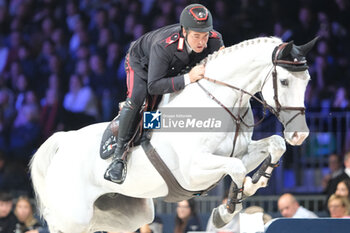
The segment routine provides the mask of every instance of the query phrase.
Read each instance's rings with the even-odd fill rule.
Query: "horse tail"
[[[32,181],[38,208],[40,216],[43,217],[46,203],[45,198],[46,194],[45,193],[45,179],[47,171],[52,159],[58,150],[59,148],[59,140],[64,132],[59,132],[54,134],[45,141],[39,148],[34,155],[29,164],[30,168],[31,177]]]

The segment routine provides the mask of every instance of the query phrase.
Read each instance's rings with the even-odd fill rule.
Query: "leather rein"
[[[235,134],[233,142],[233,148],[230,157],[232,157],[234,153],[235,146],[238,136],[239,130],[241,126],[241,123],[247,127],[254,127],[260,124],[265,119],[266,113],[266,109],[273,113],[280,120],[280,111],[299,111],[285,123],[285,127],[295,119],[299,115],[305,115],[305,107],[300,107],[282,106],[279,101],[278,96],[277,73],[276,66],[280,64],[297,65],[302,65],[306,63],[306,60],[302,61],[295,61],[279,60],[277,59],[279,54],[284,48],[288,43],[283,43],[275,48],[276,52],[273,61],[273,66],[270,70],[266,76],[260,92],[261,92],[272,70],[273,84],[274,94],[275,108],[270,105],[265,101],[261,95],[262,99],[257,98],[256,96],[249,92],[245,90],[224,82],[206,77],[202,77],[205,79],[216,84],[219,84],[241,92],[238,116],[236,116],[221,102],[202,85],[198,81],[197,83],[202,90],[212,99],[218,104],[232,117],[235,122],[236,126]],[[241,106],[243,94],[246,94],[253,98],[260,103],[263,107],[263,117],[256,123],[250,125],[246,123],[243,119],[248,112],[248,109],[241,117]]]

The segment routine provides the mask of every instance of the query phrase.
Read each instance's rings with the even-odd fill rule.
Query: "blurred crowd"
[[[297,44],[304,44],[316,36],[320,37],[317,47],[308,57],[312,79],[306,94],[307,106],[325,109],[333,107],[343,109],[349,108],[348,88],[350,84],[350,70],[349,66],[350,52],[349,34],[350,26],[350,0],[301,0],[297,1],[277,0],[208,0],[198,1],[176,0],[0,0],[0,189],[26,191],[31,190],[26,169],[31,156],[41,143],[56,131],[77,129],[92,123],[111,120],[118,113],[118,103],[124,100],[126,88],[124,66],[124,57],[130,43],[148,31],[170,24],[177,23],[180,13],[185,6],[194,2],[199,2],[205,5],[211,10],[214,20],[214,28],[222,34],[226,47],[244,40],[260,36],[279,36],[285,41],[293,40]]]

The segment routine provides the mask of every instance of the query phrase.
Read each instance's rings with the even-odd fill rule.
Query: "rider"
[[[127,75],[127,99],[120,113],[119,120],[119,129],[117,141],[117,147],[113,156],[112,162],[105,173],[105,179],[120,184],[124,182],[126,162],[123,155],[126,149],[126,145],[131,138],[137,123],[135,119],[138,114],[145,100],[147,94],[154,95],[160,95],[175,92],[182,89],[187,85],[203,78],[205,70],[203,65],[195,65],[208,55],[224,47],[221,34],[213,30],[212,16],[208,9],[200,4],[191,4],[184,8],[180,17],[180,24],[170,25],[147,33],[132,43],[126,56],[125,67]]]

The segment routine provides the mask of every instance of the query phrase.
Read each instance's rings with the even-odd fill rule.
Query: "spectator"
[[[302,6],[298,11],[298,17],[299,23],[297,27],[293,30],[295,33],[295,37],[294,38],[296,42],[296,44],[300,44],[306,41],[308,41],[312,40],[315,36],[317,32],[317,28],[316,19],[314,13],[310,8],[306,6]]]
[[[0,152],[0,190],[5,190],[4,187],[5,177],[6,179],[5,175],[6,161],[7,159],[4,152],[1,149]]]
[[[201,231],[202,229],[200,221],[197,215],[196,210],[195,201],[192,199],[188,199],[190,200],[185,200],[177,203],[177,205],[175,223],[174,233],[185,233],[191,231]]]
[[[15,215],[13,214],[12,209],[13,204],[12,201],[12,197],[9,193],[1,192],[0,193],[0,233],[7,233],[14,232],[16,225],[18,221]]]
[[[288,218],[317,218],[318,216],[314,213],[309,210],[305,209],[302,205],[301,207],[298,202],[293,195],[289,193],[284,193],[278,200],[278,208],[282,216]]]
[[[107,55],[108,44],[112,42],[113,39],[111,30],[110,29],[106,27],[107,28],[103,28],[98,31],[98,39],[96,44],[95,53],[102,55],[104,57],[108,56]]]
[[[350,179],[350,151],[349,151],[345,153],[344,158],[344,164],[345,168],[342,173],[338,176],[337,177],[336,181],[335,182],[335,186],[332,190],[334,191],[331,193],[334,193],[336,189],[338,183],[343,180],[346,179]]]
[[[100,8],[96,10],[95,11],[92,18],[91,24],[89,27],[89,33],[91,40],[91,41],[93,44],[97,44],[101,43],[101,38],[97,38],[100,37],[102,36],[98,34],[102,33],[101,32],[101,30],[106,29],[107,25],[108,27],[108,17],[106,9]]]
[[[6,3],[4,3],[0,5],[0,34],[2,35],[6,35],[8,34],[10,30],[9,28],[10,22],[10,18],[8,13],[8,9],[6,5]],[[0,74],[1,72],[1,64],[0,66]],[[0,43],[1,44],[1,41]],[[1,48],[1,45],[0,46]]]
[[[107,10],[108,10],[108,21],[109,23],[108,28],[112,30],[114,40],[121,42],[121,36],[122,38],[121,30],[120,28],[123,23],[123,15],[121,11],[120,4],[115,3],[111,3],[111,4]]]
[[[137,21],[136,16],[130,13],[125,17],[124,24],[124,42],[123,40],[124,44],[126,41],[132,41],[133,36],[132,36],[134,28],[137,23]],[[159,20],[155,21],[156,22]]]
[[[2,191],[18,193],[23,193],[29,195],[32,193],[31,185],[27,172],[27,163],[23,164],[16,161],[11,157],[4,155],[5,157],[3,168],[0,172],[3,179],[2,182],[0,189]]]
[[[348,198],[334,194],[329,198],[328,203],[328,208],[330,212],[330,217],[335,218],[350,218],[349,214],[350,208],[350,204]]]
[[[67,128],[65,130],[77,129],[86,125],[94,123],[98,119],[99,113],[95,95],[89,86],[83,86],[82,81],[80,76],[76,74],[73,74],[70,79],[69,90],[64,97],[63,103],[63,107],[65,111],[66,116],[62,119],[64,124]]]
[[[11,45],[9,47],[8,60],[8,64],[10,64],[18,59],[18,53],[20,45],[23,43],[23,37],[20,31],[15,29],[13,30],[12,30],[9,36],[9,41],[7,42]]]
[[[22,44],[19,48],[19,49],[18,53],[20,66],[22,67],[23,74],[28,77],[31,83],[36,85],[40,85],[40,83],[35,83],[36,71],[35,66],[35,62],[32,55],[29,45],[25,44]]]
[[[9,51],[8,47],[6,47],[1,39],[0,40],[0,74],[2,74],[5,70],[7,63],[7,62]],[[0,13],[1,11],[1,6],[0,8]]]
[[[122,52],[119,44],[115,42],[111,42],[108,46],[106,61],[107,72],[110,77],[114,77],[115,87],[116,87],[113,92],[116,96],[117,103],[118,102],[122,102],[125,98],[126,89],[126,84],[125,80],[120,78],[118,74],[118,68],[120,65],[124,65],[122,61]]]
[[[28,78],[24,75],[22,74],[20,75],[19,75],[16,81],[15,86],[16,96],[15,107],[17,111],[25,104],[25,97],[27,92],[29,88]]]
[[[328,195],[329,196],[334,193],[336,186],[337,185],[333,182],[337,182],[337,176],[339,176],[343,171],[341,164],[341,160],[339,156],[336,154],[330,154],[328,158],[328,162],[329,174],[328,174],[324,177],[322,181],[322,185],[324,189],[324,193]]]
[[[75,30],[75,26],[80,17],[79,14],[78,7],[75,0],[70,0],[66,2],[66,8],[65,6],[66,14],[66,23],[69,31],[72,32]]]
[[[287,27],[287,22],[283,21],[277,21],[274,25],[274,35],[282,39],[282,41],[290,41],[293,36],[293,32],[291,28],[288,25]]]
[[[28,197],[24,196],[20,196],[17,200],[16,204],[15,205],[14,213],[16,216],[19,222],[16,227],[16,233],[24,233],[31,230],[37,230],[41,225],[38,220],[34,217],[33,208]]]
[[[315,76],[317,85],[320,90],[328,90],[324,88],[326,87],[331,86],[334,86],[334,82],[337,78],[337,65],[334,61],[334,56],[332,56],[331,49],[329,44],[329,40],[323,39],[318,42],[317,47],[317,55],[315,59],[314,67],[311,70],[312,74]],[[332,76],[332,79],[327,78]]]
[[[91,87],[93,87],[95,94],[96,92],[97,97],[100,101],[101,105],[102,121],[108,121],[114,118],[113,111],[115,102],[114,101],[117,90],[116,84],[117,80],[114,75],[109,75],[106,68],[104,60],[99,54],[93,54],[90,59],[90,66],[92,71],[91,78]]]
[[[90,80],[91,72],[90,68],[89,63],[86,59],[79,59],[76,64],[76,67],[75,72],[82,77],[82,80],[83,86],[90,86]]]
[[[94,93],[93,92],[90,87],[86,86],[85,87],[82,85],[82,81],[80,76],[76,74],[73,74],[70,79],[70,85],[69,92],[65,95],[63,103],[64,108],[69,111],[77,113],[83,113],[97,119],[98,115],[98,110]]]
[[[0,149],[4,151],[8,151],[9,139],[8,137],[14,118],[15,120],[16,112],[14,105],[14,95],[10,88],[1,88],[0,91]]]
[[[10,64],[10,70],[9,72],[5,74],[6,83],[8,87],[12,88],[12,90],[14,90],[16,89],[17,81],[18,77],[23,73],[22,70],[22,68],[19,62],[17,61],[15,61]]]
[[[36,64],[38,67],[38,72],[37,83],[43,83],[43,79],[44,81],[50,74],[50,63],[49,65],[50,56],[54,55],[55,51],[54,44],[52,40],[50,39],[46,39],[42,44],[41,50],[36,60]]]
[[[78,17],[73,28],[74,30],[69,42],[69,48],[70,52],[72,55],[76,52],[79,47],[80,46],[88,43],[88,38],[87,34],[86,23],[82,18],[83,17]]]
[[[62,28],[56,28],[53,32],[51,36],[51,40],[54,42],[55,46],[55,50],[56,54],[60,57],[60,59],[64,61],[65,60],[69,58],[68,47],[65,36],[64,31]]]
[[[55,23],[53,19],[49,16],[42,20],[41,27],[41,34],[42,38],[46,39],[50,39],[53,33],[54,33],[55,27]]]
[[[350,179],[346,179],[341,181],[340,181],[337,186],[337,188],[335,192],[336,195],[345,197],[349,199],[350,202]]]
[[[116,75],[118,67],[122,58],[120,44],[116,42],[112,42],[108,44],[107,54],[106,61],[106,66],[110,74]]]
[[[334,99],[332,107],[337,108],[343,110],[350,107],[349,105],[349,101],[347,97],[347,90],[343,87],[339,87],[336,91],[335,99]]]
[[[62,82],[65,81],[57,74],[51,74],[48,79],[48,82],[46,86],[46,90],[51,89],[55,90],[57,93],[60,99],[62,98],[63,92],[65,89]]]
[[[45,100],[42,106],[40,114],[40,122],[42,135],[41,136],[43,141],[47,139],[50,136],[56,131],[58,126],[61,121],[62,107],[60,103],[59,95],[56,89],[51,88],[47,89]]]
[[[31,104],[24,104],[19,110],[18,114],[15,120],[12,128],[10,134],[10,150],[13,156],[20,161],[25,162],[29,162],[30,157],[36,148],[37,148],[40,137],[39,112],[38,106]]]
[[[338,0],[336,1],[332,1],[331,10],[332,10],[332,14],[334,18],[334,24],[340,24],[340,26],[345,28],[349,28],[350,24],[350,18],[349,14],[350,6],[349,1],[343,0]]]
[[[326,12],[324,12],[320,11],[319,13],[318,11],[318,20],[319,26],[318,33],[317,33],[319,37],[326,39],[331,39],[331,27],[333,26],[331,26],[329,18]]]

